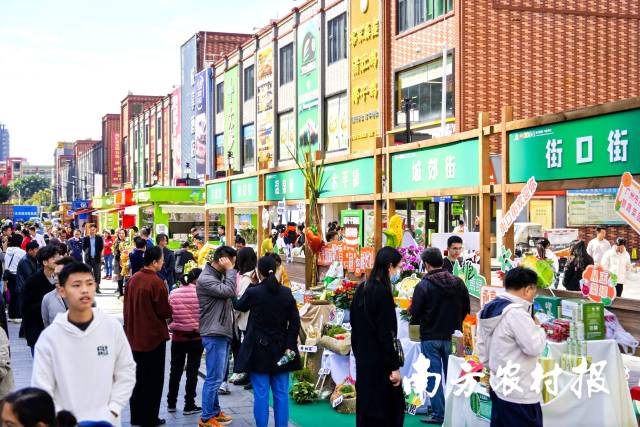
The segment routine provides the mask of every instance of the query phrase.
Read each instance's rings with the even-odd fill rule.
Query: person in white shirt
[[[46,246],[46,243],[43,235],[37,233],[37,230],[35,226],[31,226],[29,229],[29,232],[31,239],[37,241],[38,245],[42,248],[42,247]]]
[[[602,259],[601,266],[617,276],[616,289],[616,296],[621,297],[623,290],[623,285],[626,280],[626,273],[631,270],[632,266],[629,253],[626,250],[626,240],[623,238],[617,238],[614,246],[605,253]]]
[[[455,227],[454,232],[455,233],[464,233],[466,232],[465,223],[463,219],[459,219],[458,221],[458,225]]]
[[[67,410],[73,413],[79,421],[106,421],[117,427],[121,425],[121,411],[128,402],[136,382],[135,364],[130,347],[122,327],[118,320],[92,307],[96,291],[96,282],[90,267],[82,263],[74,262],[65,266],[59,274],[60,294],[68,303],[68,312],[59,314],[51,325],[44,330],[36,343],[31,385],[44,390],[53,397],[57,410]]]
[[[594,265],[599,265],[604,255],[611,247],[611,245],[607,239],[606,241],[606,228],[602,226],[598,226],[596,229],[597,234],[595,239],[590,241],[587,247],[587,252],[594,260]]]

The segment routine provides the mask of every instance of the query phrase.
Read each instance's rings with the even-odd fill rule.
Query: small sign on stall
[[[456,261],[453,271],[453,275],[461,278],[465,284],[468,290],[470,295],[480,299],[481,288],[487,284],[486,278],[480,274],[478,266],[470,261],[465,261],[461,267],[458,261]]]
[[[600,265],[597,266],[589,265],[583,273],[583,279],[580,281],[582,294],[586,296],[592,301],[597,303],[601,303],[605,306],[611,305],[616,296],[616,290],[615,286],[616,282],[616,275],[606,270]]]
[[[504,287],[490,286],[482,286],[480,293],[480,304],[481,308],[485,306],[488,303],[492,301],[502,294],[506,293],[506,289]]]
[[[299,345],[298,348],[299,352],[302,353],[316,353],[317,351],[317,346]]]

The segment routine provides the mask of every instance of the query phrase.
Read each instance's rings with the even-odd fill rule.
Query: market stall
[[[104,196],[99,196],[92,198],[92,207],[96,209],[94,213],[97,219],[97,223],[99,232],[106,230],[116,230],[119,226],[119,220],[118,209],[114,203],[114,197],[110,195],[106,195]]]
[[[135,225],[136,225],[137,209],[129,209],[129,213],[125,212],[126,208],[134,205],[133,196],[133,191],[129,187],[124,189],[116,190],[114,192],[114,205],[117,209],[118,219],[118,226],[127,229]]]

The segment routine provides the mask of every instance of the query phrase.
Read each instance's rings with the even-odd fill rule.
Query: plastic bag
[[[605,309],[605,315],[606,339],[614,339],[626,354],[634,354],[637,348],[640,344],[631,334],[625,331],[615,315],[611,312]]]

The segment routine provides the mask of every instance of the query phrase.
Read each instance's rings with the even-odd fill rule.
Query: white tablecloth
[[[570,388],[571,382],[578,376],[564,372],[560,377],[558,386],[559,392],[557,397],[548,403],[542,405],[543,418],[545,427],[579,426],[584,427],[636,427],[637,425],[628,386],[626,382],[622,359],[617,344],[612,340],[589,341],[587,345],[587,354],[592,357],[593,362],[606,360],[607,364],[602,374],[606,381],[605,385],[610,393],[598,393],[587,396],[587,374],[583,380],[583,397],[579,400]],[[446,405],[444,426],[461,427],[489,426],[489,420],[477,415],[472,409],[471,398],[453,395],[454,387],[448,383],[445,393]],[[463,359],[450,355],[448,367],[448,378],[458,378]],[[549,355],[558,361],[561,354],[566,350],[566,343],[557,343],[549,342]],[[475,392],[484,397],[488,394],[483,387],[476,385]],[[474,396],[475,404],[479,401]]]

